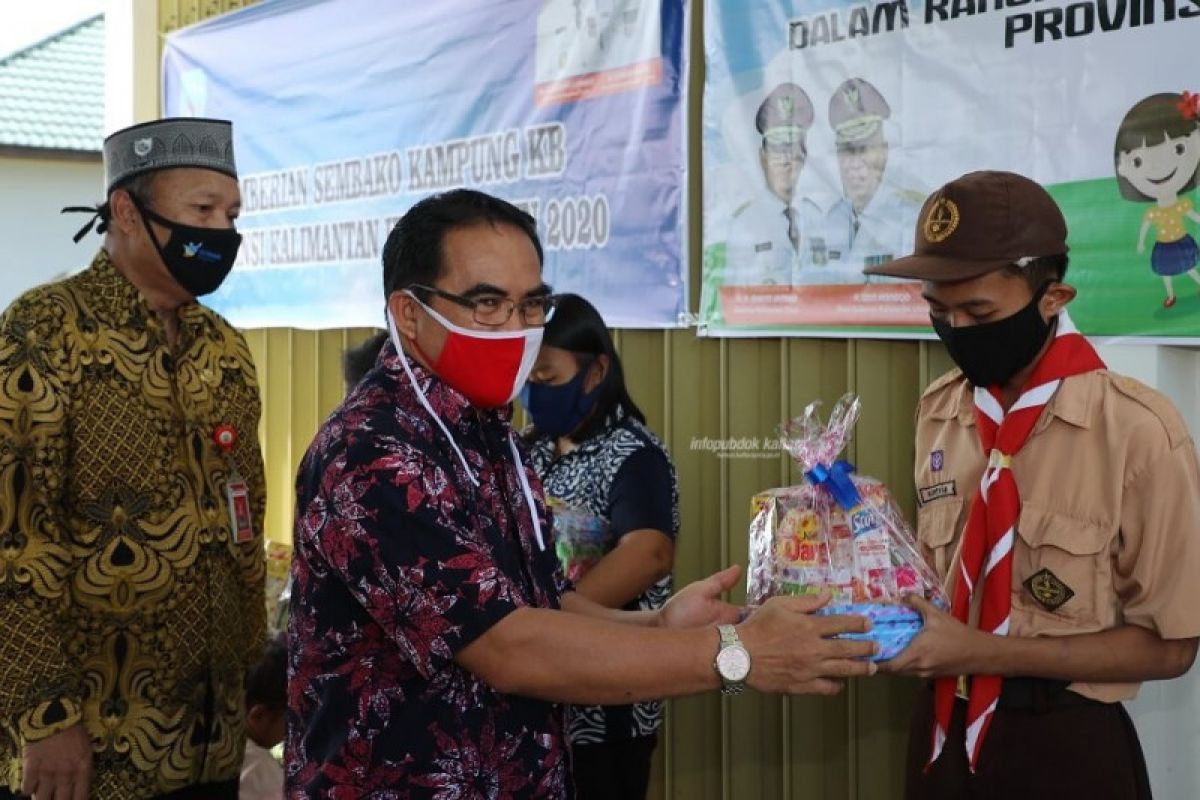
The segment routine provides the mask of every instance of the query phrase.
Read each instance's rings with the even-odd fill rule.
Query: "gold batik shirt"
[[[82,720],[94,747],[94,799],[137,800],[189,785],[237,778],[244,748],[244,672],[262,651],[265,633],[263,521],[265,494],[257,432],[260,404],[253,363],[244,338],[217,314],[195,303],[180,307],[178,337],[173,348],[146,301],[100,250],[89,269],[73,277],[29,291],[0,317],[0,786],[19,786],[21,749]],[[235,542],[224,486],[234,467],[248,486],[254,534],[250,541]],[[231,425],[238,439],[228,456],[213,442],[215,428]]]

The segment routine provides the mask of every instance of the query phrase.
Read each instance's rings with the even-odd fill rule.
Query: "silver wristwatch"
[[[714,668],[722,682],[722,693],[726,695],[736,695],[741,693],[745,687],[747,677],[751,668],[751,660],[748,652],[741,642],[734,626],[726,624],[718,626],[720,641],[719,649],[714,662]]]

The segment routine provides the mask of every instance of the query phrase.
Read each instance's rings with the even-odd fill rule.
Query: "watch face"
[[[730,682],[740,682],[746,678],[750,669],[750,658],[744,647],[737,646],[723,648],[719,653],[716,660],[718,670],[723,679]]]

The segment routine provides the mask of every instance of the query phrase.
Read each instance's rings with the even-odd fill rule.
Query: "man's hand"
[[[929,678],[975,673],[974,665],[988,660],[979,650],[987,645],[991,635],[965,625],[949,614],[942,611],[918,595],[908,595],[904,602],[923,616],[923,629],[898,656],[879,666],[886,673]]]
[[[844,678],[873,675],[876,671],[875,664],[866,659],[875,653],[874,642],[832,639],[837,634],[870,631],[870,622],[864,617],[851,615],[811,616],[829,601],[828,592],[817,596],[771,598],[738,627],[738,633],[751,658],[751,670],[746,682],[759,691],[776,693],[833,695],[841,690]]]
[[[91,743],[83,724],[77,724],[43,740],[24,747],[22,793],[32,796],[33,800],[87,800],[92,777],[92,752]]]
[[[658,613],[658,622],[661,627],[678,628],[700,627],[724,623],[736,623],[741,617],[741,609],[722,600],[720,596],[734,586],[741,575],[741,567],[735,564],[702,580],[693,582],[674,595]]]

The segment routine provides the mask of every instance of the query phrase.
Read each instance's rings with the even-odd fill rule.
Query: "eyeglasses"
[[[508,297],[497,295],[484,295],[476,297],[467,297],[422,284],[412,284],[408,288],[440,297],[472,311],[474,321],[480,325],[492,327],[502,326],[510,320],[515,310],[519,310],[521,322],[525,325],[531,327],[543,326],[550,321],[558,300],[557,296],[550,294],[538,295],[515,301]]]

